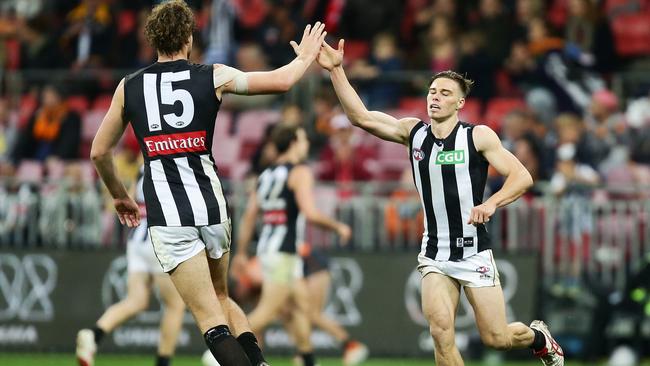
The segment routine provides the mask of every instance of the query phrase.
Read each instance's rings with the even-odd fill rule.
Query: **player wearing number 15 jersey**
[[[223,96],[228,93],[247,94],[285,92],[301,77],[316,57],[325,36],[324,25],[319,22],[306,28],[300,43],[290,42],[298,57],[286,65],[273,71],[245,73],[224,65],[196,65],[189,62],[195,16],[183,0],[172,0],[155,6],[145,25],[145,35],[158,54],[158,62],[124,78],[116,89],[111,105],[93,141],[91,156],[101,177],[112,196],[120,221],[131,228],[139,223],[138,207],[117,178],[112,158],[112,152],[127,124],[132,124],[145,159],[144,192],[148,214],[149,234],[162,269],[171,276],[172,281],[193,315],[208,347],[221,365],[260,365],[265,363],[244,314],[228,296],[226,284],[231,232],[225,199],[210,150],[212,143],[215,119]],[[238,336],[236,340],[230,332],[230,326]]]

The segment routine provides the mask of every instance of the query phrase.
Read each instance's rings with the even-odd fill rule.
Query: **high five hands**
[[[294,41],[289,42],[298,57],[304,57],[312,60],[315,58],[320,66],[329,71],[331,71],[342,64],[344,52],[344,39],[340,39],[336,49],[330,46],[325,40],[327,33],[324,29],[326,24],[320,22],[316,22],[313,27],[311,25],[307,25],[304,31],[300,44],[298,44]]]

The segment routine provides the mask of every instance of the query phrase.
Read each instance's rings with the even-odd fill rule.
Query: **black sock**
[[[237,341],[231,334],[227,325],[219,325],[209,329],[204,335],[204,339],[208,347],[215,358],[222,366],[250,366],[251,364],[243,349]]]
[[[250,361],[253,366],[257,366],[266,361],[263,355],[256,338],[252,332],[243,332],[237,339],[237,340],[244,350]]]
[[[529,347],[530,348],[537,352],[541,351],[546,345],[546,339],[543,333],[540,331],[531,328],[535,334],[533,342]]]
[[[92,330],[94,334],[94,339],[96,344],[99,344],[102,340],[105,335],[106,334],[104,330],[103,330],[97,326],[96,326],[92,328]]]
[[[170,366],[171,362],[170,362],[171,360],[169,356],[164,356],[158,355],[156,361],[156,366]]]
[[[313,353],[304,353],[306,354],[301,354],[301,356],[303,360],[303,366],[315,366],[315,359]]]

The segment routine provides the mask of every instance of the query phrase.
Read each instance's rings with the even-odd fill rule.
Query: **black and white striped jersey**
[[[472,135],[474,125],[462,122],[457,123],[450,135],[443,140],[437,139],[433,134],[429,125],[421,121],[412,129],[409,140],[411,164],[415,183],[424,209],[424,231],[420,254],[435,260],[454,261],[465,258],[491,247],[490,240],[485,225],[474,226],[468,223],[472,208],[482,203],[487,176],[488,162],[475,148]]]
[[[257,256],[277,252],[296,254],[299,246],[304,240],[305,220],[298,207],[294,191],[287,186],[289,175],[294,166],[290,164],[284,164],[269,167],[262,172],[258,179],[257,192],[257,200],[263,216],[263,225],[257,248]]]
[[[216,96],[213,80],[213,66],[193,64],[184,59],[169,62],[155,63],[126,77],[124,88],[124,118],[132,124],[145,160],[143,187],[149,226],[201,226],[221,223],[228,219],[227,205],[211,151],[215,120],[221,103]]]

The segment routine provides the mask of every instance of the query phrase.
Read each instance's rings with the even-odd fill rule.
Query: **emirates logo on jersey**
[[[424,159],[425,155],[424,151],[418,148],[414,148],[416,149],[413,149],[413,158],[417,161],[421,161]]]
[[[182,153],[187,152],[202,152],[207,151],[206,144],[206,131],[196,131],[193,132],[159,135],[147,137],[143,139],[149,157]]]

